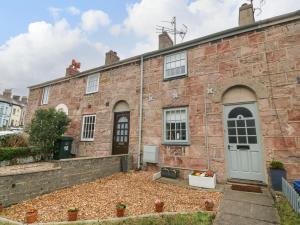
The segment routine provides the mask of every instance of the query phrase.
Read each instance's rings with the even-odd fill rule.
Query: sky
[[[91,1],[83,0],[12,0],[0,2],[0,93],[6,88],[11,88],[16,95],[28,95],[28,86],[65,76],[65,68],[75,59],[81,63],[81,71],[103,65],[105,53],[110,50],[116,51],[121,59],[158,49],[158,34],[156,30],[157,25],[167,26],[172,17],[176,16],[179,30],[184,23],[189,29],[183,41],[186,41],[230,28],[238,26],[238,8],[248,0],[105,0],[95,0]],[[300,0],[265,0],[261,13],[256,12],[256,21],[290,12],[300,9]],[[260,0],[254,0],[255,7],[259,6]],[[178,36],[178,43],[183,42]]]

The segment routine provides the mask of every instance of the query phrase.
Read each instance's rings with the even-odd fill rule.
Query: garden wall
[[[15,165],[31,163],[43,161],[44,157],[45,158],[44,154],[38,154],[34,155],[25,157],[17,157],[15,158],[10,160],[6,160],[0,161],[0,167]]]
[[[6,206],[47,193],[63,188],[96,180],[98,178],[108,176],[121,171],[121,158],[128,155],[118,155],[116,156],[98,157],[66,159],[63,160],[53,161],[54,166],[46,170],[41,171],[25,172],[17,174],[16,173],[6,174],[0,174],[0,201]]]

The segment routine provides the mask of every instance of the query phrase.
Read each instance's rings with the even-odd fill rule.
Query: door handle
[[[250,148],[250,146],[248,145],[237,145],[237,149],[242,150],[249,150]]]

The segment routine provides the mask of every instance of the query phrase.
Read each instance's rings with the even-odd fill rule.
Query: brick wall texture
[[[118,156],[102,157],[69,159],[54,161],[56,165],[52,168],[46,171],[7,175],[0,175],[0,201],[5,205],[9,205],[47,193],[63,188],[78,184],[90,182],[102,177],[108,176],[121,170],[121,164],[120,160],[123,155]]]
[[[236,86],[243,86],[250,89],[255,93],[258,110],[264,162],[264,171],[266,175],[269,162],[273,159],[284,161],[287,169],[289,179],[300,178],[300,85],[296,82],[300,74],[300,20],[295,20],[267,27],[257,30],[243,33],[226,38],[200,44],[186,49],[187,53],[188,76],[182,78],[167,81],[163,81],[164,67],[164,54],[145,59],[144,66],[142,145],[155,145],[159,147],[160,165],[176,167],[189,170],[194,169],[206,169],[210,158],[211,169],[216,172],[219,181],[225,181],[227,177],[226,155],[227,149],[224,145],[224,130],[222,97],[227,90]],[[39,106],[43,88],[34,88],[30,90],[27,119],[28,123],[36,109],[46,107],[54,107],[61,103],[66,104],[69,110],[69,115],[72,120],[70,127],[67,133],[75,137],[79,156],[107,156],[111,154],[112,147],[113,109],[117,101],[124,100],[130,105],[130,146],[129,150],[136,160],[137,154],[140,82],[140,62],[123,65],[101,71],[99,92],[91,95],[85,95],[86,81],[86,76],[76,78],[51,86],[49,104],[45,106]],[[189,146],[184,146],[163,145],[163,107],[188,106],[189,128]],[[81,142],[80,137],[82,115],[96,112],[97,118],[95,141],[91,142]],[[208,126],[208,154],[205,145],[205,120]],[[207,94],[208,87],[213,89],[213,94]],[[205,101],[207,108],[207,118],[204,113]],[[178,94],[178,98],[172,98],[174,92]]]

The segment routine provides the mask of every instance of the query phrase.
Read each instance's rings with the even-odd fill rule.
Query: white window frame
[[[188,65],[187,58],[187,51],[180,51],[182,52],[178,52],[168,55],[167,54],[164,58],[164,79],[170,79],[176,77],[187,75],[187,69]],[[182,73],[170,76],[167,76],[167,58],[170,57],[174,56],[175,55],[181,54],[184,53],[185,57],[185,71]]]
[[[189,142],[189,116],[188,107],[178,107],[174,108],[170,108],[164,109],[163,124],[163,143],[168,144],[188,144]],[[166,116],[167,112],[173,111],[177,111],[175,110],[185,110],[186,118],[186,140],[167,140],[166,137]]]
[[[44,105],[48,104],[49,99],[50,87],[51,86],[46,86],[48,87],[44,87],[43,90],[41,102],[42,105]]]
[[[94,141],[95,134],[96,120],[96,114],[90,114],[88,115],[83,115],[82,119],[81,136],[81,141]],[[91,138],[87,138],[83,137],[85,124],[85,118],[87,118],[88,117],[94,117],[95,119],[93,133],[93,137]]]
[[[93,75],[89,75],[87,78],[86,93],[87,94],[95,93],[98,92],[99,88],[99,82],[100,74],[91,74]],[[95,90],[89,90],[90,88],[90,83],[91,79],[92,79],[95,78],[97,79],[97,85]]]

